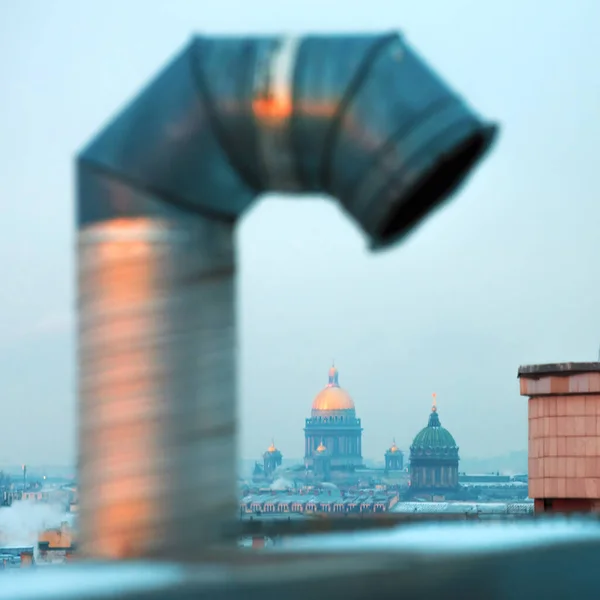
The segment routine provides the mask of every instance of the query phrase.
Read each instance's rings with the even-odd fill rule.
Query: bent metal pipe
[[[78,269],[80,546],[84,555],[109,558],[138,557],[189,558],[219,543],[236,512],[236,433],[234,293],[235,255],[233,239],[235,222],[261,192],[326,193],[338,200],[376,248],[391,245],[454,192],[491,145],[496,127],[484,123],[415,54],[398,34],[381,35],[236,38],[195,38],[121,114],[117,116],[78,156]]]

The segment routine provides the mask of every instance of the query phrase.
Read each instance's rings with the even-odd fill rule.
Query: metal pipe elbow
[[[408,46],[398,34],[380,35],[239,38],[203,37],[196,38],[119,117],[80,154],[80,187],[100,172],[105,183],[113,177],[145,194],[97,194],[97,183],[80,193],[79,224],[116,216],[148,215],[148,197],[219,219],[235,220],[260,193],[271,191],[294,193],[326,193],[336,198],[370,239],[373,248],[392,244],[453,193],[485,153],[495,136],[496,127],[483,122]],[[160,203],[151,202],[151,211],[160,211]]]

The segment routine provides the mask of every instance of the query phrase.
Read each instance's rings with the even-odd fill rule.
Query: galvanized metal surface
[[[344,36],[307,36],[300,39],[275,37],[239,38],[197,38],[80,154],[80,165],[152,192],[160,200],[217,218],[237,219],[258,194],[267,191],[327,192],[337,199],[376,246],[392,243],[448,196],[470,172],[494,139],[495,127],[483,123],[462,100],[436,76],[398,34],[372,35]],[[80,223],[146,212],[143,204],[110,200],[105,206],[83,200],[79,205]]]
[[[232,239],[234,222],[262,191],[326,192],[336,197],[377,248],[396,241],[457,187],[489,147],[496,129],[483,123],[415,54],[397,34],[346,36],[309,36],[296,41],[275,37],[243,38],[197,38],[78,156],[80,451],[80,548],[88,555],[99,557],[159,557],[167,559],[193,556],[219,542],[227,516],[236,518],[235,471],[234,253]]]
[[[221,538],[223,524],[229,521],[237,505],[236,491],[228,474],[235,469],[234,317],[233,296],[234,261],[231,224],[209,222],[195,215],[180,215],[173,209],[169,217],[114,220],[85,227],[79,233],[79,410],[80,549],[83,554],[102,557],[163,556],[177,557],[180,550],[189,557],[191,550]]]
[[[592,599],[598,598],[597,567],[600,556],[600,527],[585,520],[553,521],[513,525],[462,524],[418,526],[382,533],[322,536],[287,541],[287,546],[265,551],[242,551],[231,554],[228,561],[217,559],[199,564],[135,562],[72,565],[63,569],[48,569],[35,573],[25,571],[6,577],[0,575],[0,600],[143,599],[203,599],[218,600],[246,598],[259,600],[311,598],[329,600],[445,598],[471,598],[491,600],[514,600],[539,598],[563,600],[567,598]]]
[[[263,185],[265,189],[300,192],[305,188],[298,176],[293,141],[293,78],[301,39],[297,37],[287,37],[277,42],[273,49],[255,69],[255,81],[253,105],[257,129],[257,140],[265,171]]]

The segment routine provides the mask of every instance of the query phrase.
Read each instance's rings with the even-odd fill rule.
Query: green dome
[[[451,459],[456,460],[458,457],[458,447],[453,437],[449,431],[441,426],[436,407],[434,407],[429,417],[428,425],[419,432],[414,439],[410,449],[411,457],[414,458]]]

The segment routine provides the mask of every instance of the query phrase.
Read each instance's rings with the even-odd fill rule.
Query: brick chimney
[[[520,393],[528,398],[529,448],[528,462],[529,496],[535,500],[535,512],[579,512],[600,511],[600,362],[587,363],[560,363],[523,366],[519,367]]]

